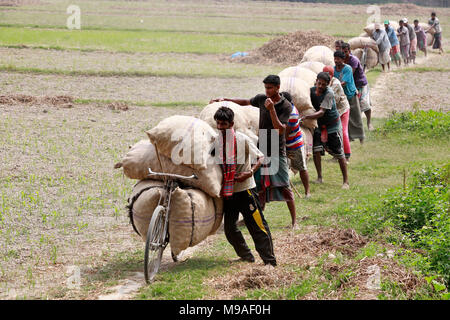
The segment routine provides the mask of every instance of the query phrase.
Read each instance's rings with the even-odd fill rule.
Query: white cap
[[[408,23],[408,19],[406,17],[402,19],[404,23]]]

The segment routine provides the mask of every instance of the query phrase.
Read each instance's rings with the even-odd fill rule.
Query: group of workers
[[[425,29],[419,25],[419,20],[415,18],[413,27],[406,17],[399,21],[399,28],[396,30],[392,27],[389,20],[384,21],[384,31],[379,24],[375,24],[375,30],[372,36],[377,43],[379,50],[379,60],[384,72],[386,64],[390,71],[390,61],[393,60],[399,68],[402,63],[402,58],[405,65],[411,63],[415,64],[417,49],[422,50],[427,57],[427,33],[432,34],[433,39],[431,44],[433,49],[438,49],[440,54],[443,54],[442,41],[442,29],[439,20],[436,16],[436,12],[432,12],[431,17],[428,22],[428,28]]]
[[[315,85],[309,89],[314,112],[308,115],[301,115],[293,103],[291,95],[287,92],[280,92],[281,78],[276,75],[269,75],[263,81],[266,94],[259,94],[250,99],[230,98],[217,98],[209,102],[231,101],[242,106],[250,105],[259,108],[259,138],[257,146],[248,137],[233,129],[234,123],[234,111],[225,105],[219,108],[214,116],[220,135],[218,153],[221,160],[223,179],[221,195],[224,201],[224,229],[226,237],[235,250],[241,261],[254,262],[254,257],[237,225],[240,212],[255,244],[255,248],[265,265],[277,266],[270,229],[263,214],[266,202],[281,201],[286,202],[291,216],[291,227],[295,228],[297,223],[294,196],[290,182],[289,168],[299,171],[305,191],[305,198],[310,198],[309,179],[306,162],[306,145],[300,124],[307,119],[317,119],[318,126],[313,133],[313,159],[317,174],[317,183],[323,183],[321,160],[326,151],[338,161],[343,179],[342,189],[350,189],[347,168],[351,155],[350,141],[358,140],[363,144],[365,137],[362,114],[366,115],[368,130],[374,130],[371,121],[371,106],[368,83],[363,66],[358,58],[351,54],[350,44],[337,40],[334,55],[335,66],[325,66],[322,72],[318,73]],[[393,35],[389,21],[385,21],[386,32],[377,25],[374,37],[381,48],[380,57],[383,68],[391,56],[394,60],[397,54],[395,41],[391,42],[399,34],[402,47],[403,34],[409,35],[407,20],[403,19],[400,28]],[[437,30],[434,36],[435,45],[441,50],[439,22],[433,12],[429,25]],[[240,164],[236,159],[243,156],[238,154],[239,150],[244,151],[244,161]],[[406,52],[413,52],[410,47],[401,49],[405,59]],[[423,38],[419,38],[419,48],[421,48]],[[267,134],[260,134],[266,130]]]

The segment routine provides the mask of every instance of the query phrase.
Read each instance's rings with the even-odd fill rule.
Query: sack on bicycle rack
[[[209,157],[209,153],[212,148],[215,138],[217,134],[211,126],[203,120],[190,116],[175,115],[162,120],[158,125],[146,132],[150,140],[158,149],[159,153],[168,157],[176,164],[183,164],[196,169],[206,169]]]
[[[155,172],[162,172],[188,176],[196,174],[199,179],[184,179],[180,182],[185,185],[200,189],[211,196],[216,197],[220,195],[222,180],[222,172],[220,166],[214,163],[208,164],[206,168],[202,170],[197,170],[185,165],[176,165],[167,157],[160,154],[160,158],[163,169],[158,159],[154,145],[147,140],[142,140],[132,146],[121,162],[115,165],[115,168],[123,167],[123,172],[128,178],[142,180],[146,179],[159,180],[163,180],[163,177],[157,176],[149,176],[148,168]]]
[[[200,190],[194,189],[186,189],[176,188],[172,195],[169,224],[170,245],[173,253],[177,255],[188,247],[196,245],[210,235],[214,234],[221,225],[223,216],[223,201],[219,198],[212,198]],[[164,190],[164,184],[162,181],[146,180],[141,180],[134,186],[132,194],[129,199],[129,210],[130,220],[135,230],[141,237],[143,241],[146,241],[148,227],[154,210],[158,204],[161,195]]]
[[[146,237],[151,217],[156,207],[163,192],[164,182],[152,180],[141,180],[133,188],[132,194],[129,199],[129,206],[128,204],[130,221],[135,231],[142,237],[143,241],[146,241]]]
[[[176,255],[187,248],[194,246],[204,240],[210,233],[215,222],[216,218],[215,206],[212,198],[201,191],[196,189],[184,189],[176,188],[172,194],[171,211],[169,218],[169,226],[170,244],[172,252]]]

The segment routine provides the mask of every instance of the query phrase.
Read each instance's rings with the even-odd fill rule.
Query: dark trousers
[[[255,189],[235,193],[230,197],[224,199],[224,229],[226,237],[235,250],[238,256],[245,259],[250,259],[254,258],[240,230],[237,228],[237,223],[240,212],[243,216],[245,224],[255,244],[256,249],[265,264],[269,264],[276,265],[276,261],[273,249],[272,239],[268,225],[264,217]]]

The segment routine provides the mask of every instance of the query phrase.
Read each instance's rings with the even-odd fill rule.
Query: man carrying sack
[[[233,130],[234,120],[234,113],[232,109],[222,106],[215,112],[214,119],[220,133],[216,142],[216,159],[218,159],[223,171],[223,181],[221,195],[224,201],[224,229],[226,237],[235,250],[241,261],[254,262],[254,257],[237,225],[239,213],[243,214],[244,222],[255,244],[255,248],[263,261],[265,265],[277,266],[273,248],[272,239],[268,225],[264,217],[255,188],[256,186],[253,176],[254,171],[260,167],[264,156],[246,135]],[[252,159],[256,159],[256,163],[252,167],[251,163]]]
[[[258,108],[260,112],[259,123],[259,138],[258,147],[270,161],[262,165],[260,169],[255,172],[255,178],[260,201],[263,210],[267,202],[276,201],[283,201],[287,202],[291,217],[293,228],[296,224],[296,211],[293,191],[290,187],[289,172],[286,150],[286,143],[285,134],[292,109],[291,103],[279,92],[281,81],[279,75],[268,75],[263,81],[265,89],[265,94],[259,94],[250,99],[235,99],[223,98],[211,100],[210,103],[224,101],[230,101],[242,106],[251,105]]]

